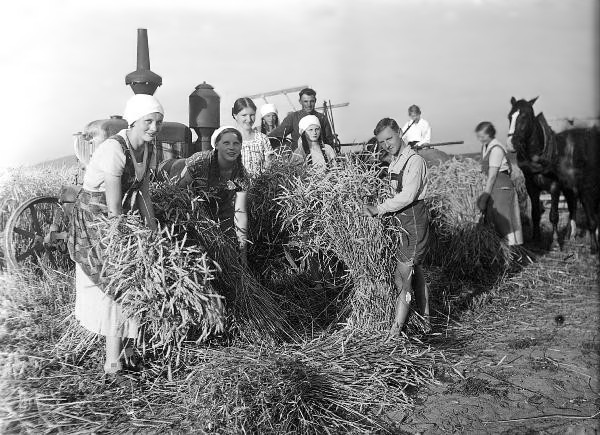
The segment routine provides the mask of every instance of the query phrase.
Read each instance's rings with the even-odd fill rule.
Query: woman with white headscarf
[[[300,137],[297,149],[294,152],[292,159],[300,163],[305,162],[313,167],[323,169],[328,167],[335,166],[335,162],[336,154],[333,148],[328,144],[323,143],[321,132],[321,126],[318,118],[313,115],[308,115],[299,120],[299,129]]]
[[[242,144],[243,140],[241,132],[233,126],[222,126],[214,132],[211,138],[212,151],[203,151],[195,153],[187,159],[178,159],[165,162],[158,168],[160,172],[181,187],[190,186],[199,193],[209,193],[207,200],[210,213],[212,218],[219,221],[223,232],[231,239],[238,242],[242,261],[246,263],[248,217],[247,216],[247,192],[250,182],[249,176],[242,162]]]
[[[261,106],[260,110],[261,120],[261,132],[264,134],[268,134],[279,125],[278,112],[276,106],[273,104],[269,103]]]
[[[92,155],[84,176],[82,188],[75,203],[70,220],[68,245],[71,258],[76,262],[76,291],[75,316],[84,327],[90,331],[106,337],[106,359],[103,371],[108,374],[115,374],[123,368],[123,340],[129,338],[138,338],[138,327],[136,319],[126,317],[122,311],[121,305],[105,294],[108,279],[102,272],[104,257],[103,249],[99,241],[103,236],[97,224],[104,218],[118,216],[129,210],[138,209],[151,230],[157,228],[149,192],[149,172],[153,150],[153,144],[162,126],[164,111],[159,101],[151,95],[138,94],[127,100],[124,115],[129,127],[103,142]]]

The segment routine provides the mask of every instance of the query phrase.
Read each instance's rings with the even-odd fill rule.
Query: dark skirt
[[[486,222],[492,225],[498,234],[507,241],[508,245],[519,245],[523,243],[518,197],[512,181],[509,175],[503,172],[499,172],[496,179],[492,192],[491,197],[486,210],[485,217]]]
[[[108,215],[108,209],[104,192],[90,192],[82,189],[75,203],[69,220],[68,239],[68,247],[70,256],[72,260],[79,264],[81,268],[92,281],[95,284],[102,288],[102,271],[104,255],[103,254],[104,249],[101,240],[101,227],[106,225],[105,219]]]
[[[410,263],[414,265],[421,264],[428,249],[429,229],[429,215],[428,210],[423,200],[419,200],[402,210],[396,213],[396,216],[400,221],[404,230],[401,233],[401,243],[398,248],[398,260],[404,263]]]

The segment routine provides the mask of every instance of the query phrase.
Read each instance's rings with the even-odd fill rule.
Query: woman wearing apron
[[[116,217],[129,210],[138,209],[151,229],[157,228],[149,192],[149,175],[154,141],[162,125],[164,110],[156,98],[150,95],[138,94],[128,100],[124,114],[129,126],[103,142],[93,154],[87,167],[83,182],[83,187],[75,203],[70,219],[68,245],[71,258],[76,262],[76,291],[75,316],[84,327],[92,332],[106,337],[106,360],[104,366],[105,373],[114,374],[122,369],[123,340],[137,338],[138,328],[136,319],[124,316],[121,305],[105,293],[108,279],[101,271],[106,258],[100,241],[103,236],[98,226],[106,217]]]
[[[498,234],[505,239],[509,246],[521,245],[523,241],[518,198],[515,188],[510,176],[511,166],[507,158],[506,148],[495,138],[496,130],[492,123],[486,121],[477,125],[475,132],[482,145],[482,171],[487,177],[485,189],[477,201],[477,206],[484,215],[485,221],[493,226]]]

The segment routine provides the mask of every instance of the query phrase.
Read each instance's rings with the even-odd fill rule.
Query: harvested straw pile
[[[511,251],[491,227],[478,223],[481,214],[476,205],[477,198],[484,188],[485,179],[481,172],[479,164],[471,159],[458,160],[452,159],[429,169],[429,182],[427,203],[430,213],[433,232],[433,238],[428,255],[427,264],[441,268],[444,275],[460,279],[469,279],[477,281],[494,280],[510,267],[512,260]]]
[[[432,366],[438,353],[408,341],[386,343],[381,335],[349,335],[345,332],[313,340],[303,344],[275,349],[252,347],[248,348],[194,349],[186,366],[191,369],[182,380],[187,389],[180,394],[187,399],[184,405],[188,409],[207,407],[212,418],[209,430],[217,432],[233,426],[246,433],[345,433],[355,431],[392,430],[385,418],[385,411],[409,408],[412,402],[407,392],[412,388],[434,382]],[[228,399],[224,406],[223,397]]]
[[[206,340],[210,335],[222,333],[224,328],[224,309],[223,298],[211,287],[218,267],[201,247],[185,245],[185,240],[179,242],[167,228],[158,233],[152,232],[144,226],[137,216],[129,214],[119,219],[111,219],[103,241],[106,246],[106,258],[104,267],[107,272],[106,292],[120,303],[128,316],[139,319],[140,330],[138,340],[145,354],[147,349],[166,358],[176,356],[184,341],[192,339],[198,342]]]
[[[284,193],[285,186],[289,186],[289,181],[306,173],[304,167],[296,165],[291,165],[284,160],[276,160],[266,171],[255,178],[248,192],[249,226],[249,238],[251,242],[248,254],[249,265],[254,274],[266,286],[279,296],[283,302],[282,308],[288,312],[295,329],[310,336],[316,330],[322,330],[334,324],[339,318],[339,301],[345,289],[344,269],[328,272],[326,277],[318,271],[312,270],[318,266],[328,268],[334,266],[327,263],[327,259],[309,264],[302,261],[303,253],[290,245],[290,232],[284,221],[281,209],[275,199]],[[322,279],[320,283],[314,282],[317,275]]]
[[[280,309],[281,301],[271,290],[263,285],[241,261],[235,242],[227,238],[222,232],[218,223],[212,220],[207,210],[207,197],[202,195],[198,196],[190,189],[182,189],[167,183],[159,183],[153,186],[151,193],[157,218],[161,224],[171,229],[173,236],[185,245],[195,245],[206,251],[209,258],[215,261],[220,267],[211,285],[224,297],[231,314],[231,320],[238,336],[248,341],[281,340],[289,339],[295,335],[290,326],[285,313]]]
[[[41,283],[37,276],[21,277],[16,283],[0,282],[0,289],[5,309],[0,315],[3,335],[0,356],[4,370],[0,386],[3,392],[0,398],[0,430],[7,432],[27,432],[38,433],[50,430],[62,433],[101,432],[162,431],[224,433],[305,433],[394,432],[397,426],[386,418],[386,412],[411,409],[411,388],[435,382],[432,369],[442,355],[416,341],[383,342],[383,335],[350,334],[348,330],[300,344],[273,346],[240,345],[229,347],[203,347],[186,343],[181,350],[182,364],[174,369],[170,380],[163,360],[155,360],[143,373],[126,375],[120,384],[106,385],[101,376],[102,352],[82,348],[83,335],[72,335],[72,323],[62,319],[72,308],[71,278],[52,273]]]
[[[352,327],[369,330],[386,330],[392,319],[396,289],[391,280],[395,266],[396,247],[400,241],[398,231],[402,231],[398,220],[394,217],[368,218],[359,215],[363,203],[380,201],[390,192],[385,182],[377,177],[378,169],[349,155],[338,160],[338,168],[329,172],[309,171],[289,178],[276,199],[280,216],[289,235],[289,248],[301,252],[303,261],[318,256],[325,258],[325,264],[334,265],[341,264],[352,284],[348,298],[342,302],[349,316],[347,321]]]

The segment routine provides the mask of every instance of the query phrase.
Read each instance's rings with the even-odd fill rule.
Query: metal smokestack
[[[137,70],[128,74],[125,78],[126,85],[130,85],[135,94],[146,94],[153,95],[157,88],[157,87],[162,85],[162,78],[158,75],[150,70],[150,64],[147,29],[138,29],[137,48]]]

